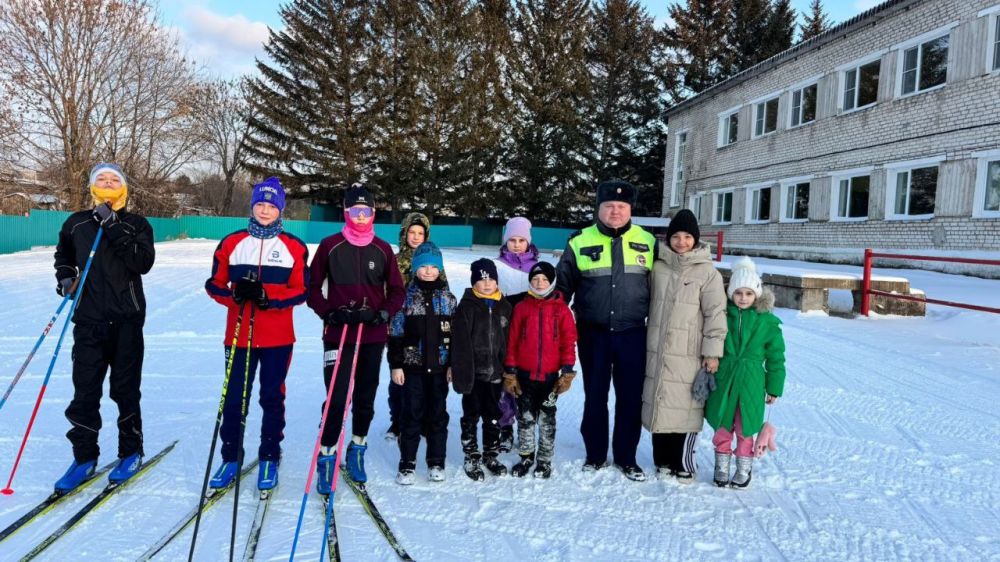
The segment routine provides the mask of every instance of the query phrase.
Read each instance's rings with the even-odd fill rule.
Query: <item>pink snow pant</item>
[[[737,445],[735,451],[736,457],[753,457],[753,436],[744,436],[742,430],[742,424],[739,406],[737,406],[734,416],[734,427],[732,431],[728,430],[723,427],[719,427],[716,431],[712,441],[717,453],[731,454],[734,452],[732,448],[732,441],[735,433]]]

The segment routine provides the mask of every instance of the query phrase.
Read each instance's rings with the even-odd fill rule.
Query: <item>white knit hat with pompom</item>
[[[763,287],[761,279],[757,272],[754,262],[748,257],[744,256],[732,265],[732,271],[727,290],[727,294],[731,300],[736,289],[745,288],[752,290],[758,298],[761,296]]]

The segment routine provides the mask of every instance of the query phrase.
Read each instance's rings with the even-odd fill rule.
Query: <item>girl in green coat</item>
[[[785,373],[784,343],[780,326],[781,322],[773,313],[774,295],[764,288],[752,260],[744,257],[734,265],[728,288],[727,319],[728,329],[723,354],[716,377],[716,390],[711,393],[705,405],[705,418],[716,431],[713,440],[716,453],[714,479],[715,485],[745,488],[750,484],[753,458],[753,437],[763,426],[765,404],[773,404],[783,392]],[[736,470],[730,481],[730,469],[733,452],[732,443],[734,436],[736,440]]]

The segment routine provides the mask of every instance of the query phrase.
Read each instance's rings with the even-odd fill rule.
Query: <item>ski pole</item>
[[[103,233],[103,228],[99,228],[96,235],[79,282],[73,295],[71,306],[58,340],[49,366],[41,386],[15,461],[6,486],[0,493],[10,495],[14,493],[11,485],[16,472],[46,389],[55,365],[65,335],[81,296],[83,288]]]
[[[237,451],[237,475],[236,479],[230,542],[230,551],[229,560],[232,562],[234,556],[241,477],[244,456],[243,451],[243,441],[245,430],[247,412],[248,390],[250,378],[252,345],[256,308],[251,302],[251,311],[247,339],[247,349],[241,401],[241,425]]]
[[[346,433],[345,429],[352,399],[357,363],[360,350],[360,344],[364,325],[359,323],[350,374],[346,400],[338,442],[333,478],[330,495],[328,500],[324,527],[323,542],[320,544],[326,544],[329,535],[330,521],[332,517],[333,506],[337,487],[340,468],[340,462],[344,439]],[[323,554],[324,550],[321,547],[321,555],[320,562],[323,562]]]
[[[72,292],[68,292],[63,298],[61,303],[43,330],[41,334],[10,384],[0,401],[0,410],[11,394],[14,387],[19,381],[37,351],[53,326],[66,304],[70,299]]]
[[[188,562],[192,561],[207,489],[211,473],[211,467],[218,438],[223,414],[230,376],[236,352],[242,322],[246,307],[245,301],[241,306],[234,328],[234,333],[231,344],[227,351],[226,366],[217,416],[201,491],[189,555]]]
[[[312,457],[304,493],[301,504],[289,561],[293,561],[309,495],[321,445],[323,432],[327,418],[334,388],[346,339],[349,325],[345,324],[342,330],[340,341],[334,363],[330,382],[328,386],[327,394],[322,413],[319,430]]]

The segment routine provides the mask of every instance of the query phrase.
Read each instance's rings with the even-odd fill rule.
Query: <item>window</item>
[[[738,139],[739,113],[738,108],[729,111],[720,116],[719,131],[718,146],[721,147],[735,143]]]
[[[682,131],[677,134],[675,138],[675,160],[670,202],[670,206],[678,206],[680,201],[680,192],[683,188],[684,176],[684,163],[688,131]]]
[[[1000,15],[994,16],[993,35],[993,53],[992,70],[996,71],[1000,71]]]
[[[803,88],[792,91],[791,102],[791,114],[789,126],[795,127],[812,122],[816,119],[817,95],[817,83]]]
[[[832,199],[834,207],[833,220],[862,220],[867,218],[871,175],[866,174],[837,178],[833,185],[834,192]]]
[[[842,105],[844,111],[848,111],[862,108],[872,105],[877,102],[880,76],[881,60],[879,59],[845,70],[843,74],[843,82],[844,88],[843,92]]]
[[[715,202],[715,208],[713,224],[730,224],[732,221],[732,213],[733,191],[727,191],[725,192],[718,192],[714,194]]]
[[[770,99],[754,104],[754,137],[759,137],[773,132],[777,129],[778,117],[778,96]]]
[[[979,156],[973,214],[974,217],[983,218],[1000,218],[1000,150],[995,150],[990,152],[977,154]]]
[[[784,189],[783,208],[782,220],[791,222],[794,221],[804,221],[808,219],[809,196],[810,185],[810,181],[799,181],[791,183],[783,184]]]
[[[766,223],[770,221],[771,195],[772,187],[757,187],[747,186],[747,224]]]
[[[702,201],[702,197],[699,195],[694,195],[689,198],[689,203],[688,207],[699,221],[701,220]]]
[[[902,95],[907,95],[928,90],[941,85],[945,83],[947,75],[947,63],[949,43],[949,35],[944,35],[902,50],[901,55],[902,64],[901,91]]]
[[[928,218],[933,217],[935,204],[939,169],[937,164],[926,166],[895,170],[895,179],[889,174],[887,190],[887,218],[901,219],[906,218]]]

